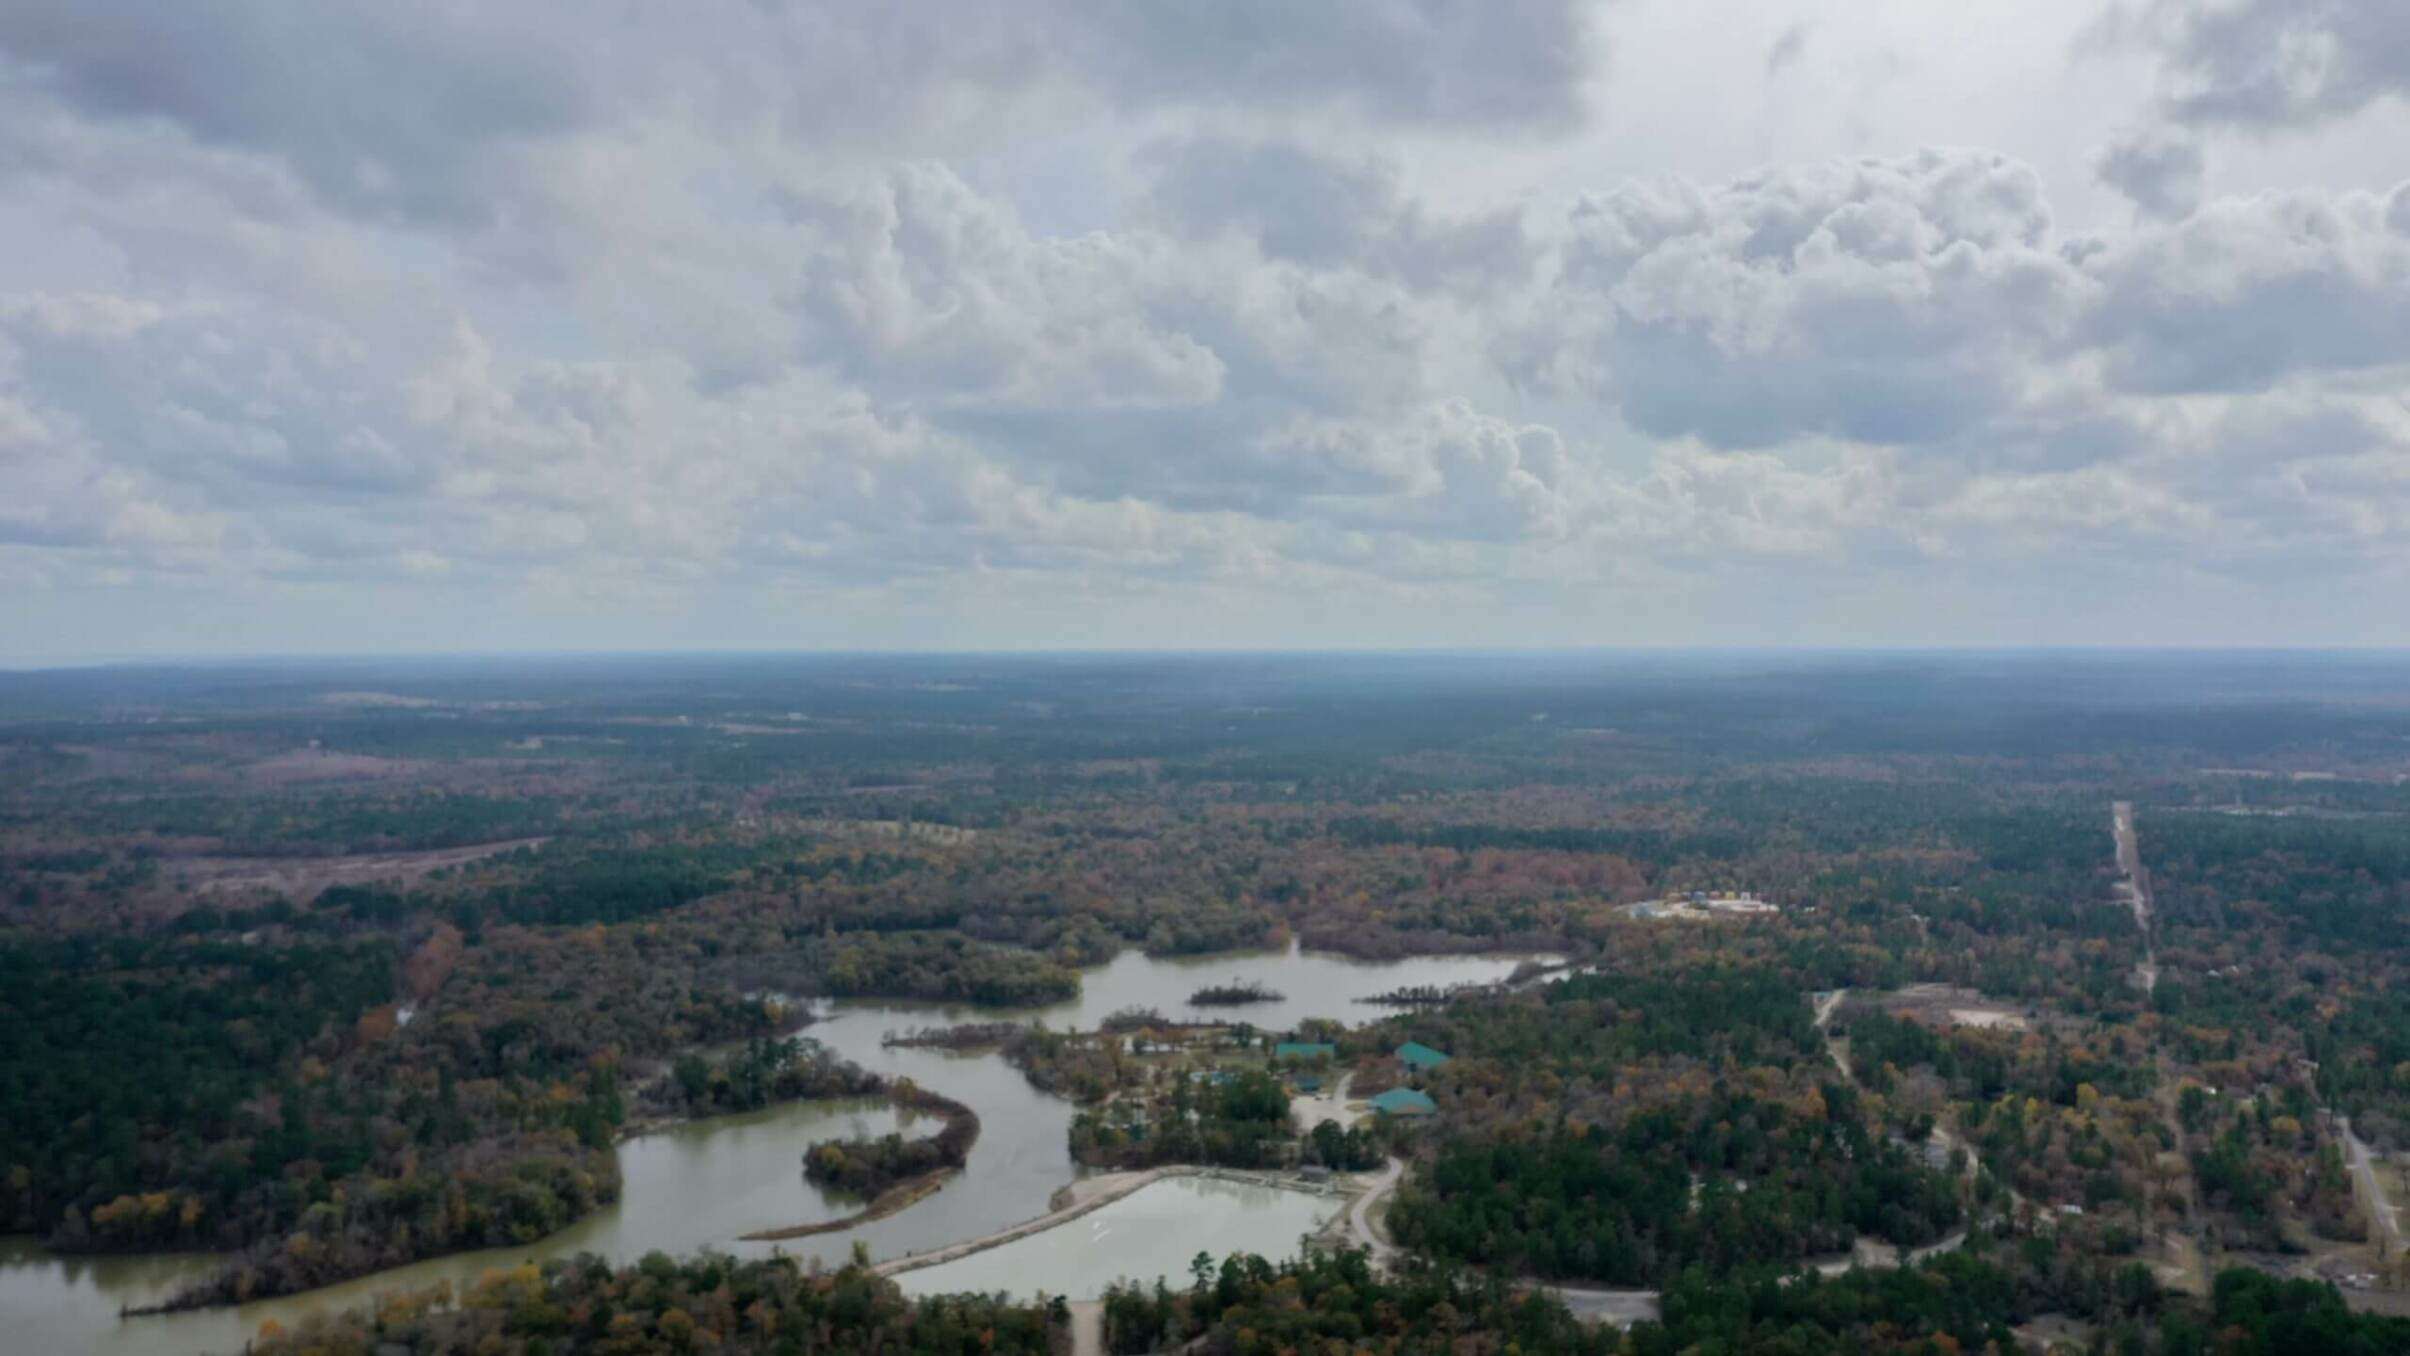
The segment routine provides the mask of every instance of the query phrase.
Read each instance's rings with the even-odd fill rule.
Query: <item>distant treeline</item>
[[[1482,850],[1527,850],[1611,854],[1658,863],[1686,856],[1736,856],[1746,849],[1746,841],[1738,834],[1715,831],[1672,834],[1659,830],[1598,827],[1518,827],[1500,824],[1414,824],[1385,819],[1354,817],[1332,820],[1330,834],[1346,845],[1360,847],[1399,846],[1448,848],[1463,852]]]

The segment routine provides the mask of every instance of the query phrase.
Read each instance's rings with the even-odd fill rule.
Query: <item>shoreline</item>
[[[279,1291],[236,1300],[185,1301],[181,1290],[149,1304],[119,1306],[118,1319],[162,1318],[185,1314],[238,1310],[253,1304],[290,1300],[427,1263],[480,1254],[507,1254],[532,1248],[621,1202],[618,1193],[554,1230],[524,1243],[491,1244],[433,1252],[351,1275],[335,1277],[303,1289]],[[739,1111],[726,1111],[700,1116],[657,1115],[629,1121],[616,1129],[610,1147],[613,1152],[632,1142],[682,1129],[767,1114],[798,1106],[901,1105],[890,1092],[793,1098]],[[785,1239],[832,1231],[895,1214],[933,1193],[962,1168],[949,1166],[899,1183],[878,1194],[863,1210],[837,1221],[766,1232],[765,1236]],[[44,1255],[61,1259],[108,1257],[185,1257],[209,1259],[210,1269],[191,1282],[203,1284],[242,1261],[246,1250],[141,1250],[63,1251],[49,1247],[38,1235],[25,1234]],[[755,1241],[757,1235],[740,1235],[737,1241]]]
[[[894,1215],[941,1189],[950,1178],[962,1172],[963,1168],[949,1166],[897,1183],[878,1194],[862,1210],[831,1220],[737,1235],[739,1242],[774,1242],[840,1231]]]
[[[960,1140],[952,1161],[883,1188],[860,1210],[841,1218],[742,1234],[737,1241],[771,1242],[831,1233],[894,1215],[936,1192],[950,1177],[966,1171],[970,1151],[982,1133],[982,1119],[971,1106],[904,1080],[888,1083],[887,1100],[901,1112],[936,1111],[942,1114],[945,1123],[938,1133],[912,1142],[937,1144],[942,1155],[950,1138]]]
[[[1395,955],[1367,954],[1321,942],[1310,943],[1292,932],[1282,944],[1157,957],[1136,946],[1120,947],[1114,959],[1076,968],[1083,982],[1133,954],[1151,964],[1190,966],[1256,958],[1319,956],[1353,967],[1380,969],[1416,961],[1535,961],[1556,971],[1570,964],[1564,950],[1538,953],[1479,945],[1464,949],[1410,950]],[[616,1202],[606,1201],[538,1238],[520,1242],[445,1249],[322,1280],[301,1289],[271,1291],[239,1300],[214,1297],[194,1303],[172,1295],[147,1303],[114,1306],[119,1319],[162,1318],[238,1310],[251,1305],[286,1301],[361,1283],[384,1284],[386,1275],[453,1258],[538,1252],[557,1234],[577,1227]],[[844,998],[776,993],[751,995],[776,1000],[786,1013],[776,1038],[822,1039],[819,1031],[837,1015],[858,1008],[937,1020],[965,1013],[1022,1026],[1046,1020],[1047,1002],[996,1008],[870,994]],[[666,1056],[629,1065],[640,1072],[630,1116],[611,1133],[609,1148],[615,1153],[638,1141],[716,1122],[770,1112],[789,1104],[888,1100],[881,1092],[797,1098],[746,1110],[692,1114],[645,1109],[645,1085],[661,1079]],[[769,1243],[842,1233],[902,1213],[936,1193],[966,1164],[898,1183],[847,1217],[734,1235],[733,1242]],[[877,1267],[881,1275],[916,1269],[1001,1244],[1072,1219],[1141,1188],[1146,1182],[1131,1182],[1111,1192],[979,1238],[952,1242],[939,1251],[890,1259]],[[53,1250],[31,1235],[42,1256],[64,1262],[99,1256],[146,1258],[196,1256],[207,1259],[210,1274],[239,1259],[245,1250],[110,1250],[106,1253]],[[1311,1185],[1196,1165],[1162,1165],[1148,1181],[1174,1176],[1215,1176],[1274,1188],[1317,1192]],[[1229,1016],[1192,1014],[1179,1021],[1183,1027],[1225,1027],[1236,1024]],[[686,1048],[713,1055],[735,1048],[735,1042],[710,1042]],[[993,1058],[994,1050],[983,1045],[953,1052]],[[1080,1189],[1076,1180],[1057,1190],[1056,1197]],[[904,1040],[880,1043],[913,1046],[923,1043]],[[1328,1194],[1346,1198],[1345,1187]]]

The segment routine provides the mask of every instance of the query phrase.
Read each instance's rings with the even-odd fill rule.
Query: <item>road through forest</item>
[[[2154,993],[2158,972],[2155,955],[2155,909],[2148,872],[2140,858],[2132,801],[2118,801],[2113,804],[2112,824],[2118,865],[2124,878],[2121,887],[2133,912],[2144,946],[2144,957],[2137,967],[2136,974],[2147,996]]]

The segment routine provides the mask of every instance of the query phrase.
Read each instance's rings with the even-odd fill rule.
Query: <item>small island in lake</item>
[[[1282,1001],[1285,995],[1266,987],[1259,982],[1250,981],[1242,983],[1235,980],[1226,984],[1210,986],[1191,995],[1190,1004],[1198,1006],[1229,1006]]]

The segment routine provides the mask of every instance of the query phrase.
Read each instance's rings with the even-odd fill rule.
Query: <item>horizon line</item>
[[[381,663],[578,660],[752,659],[832,660],[837,659],[1332,658],[1526,658],[1664,655],[1919,656],[2060,655],[2410,656],[2410,644],[2087,643],[1971,644],[1624,642],[1541,646],[1331,646],[971,648],[598,649],[363,651],[278,651],[84,655],[22,659],[0,658],[0,674],[147,669],[369,665]]]

